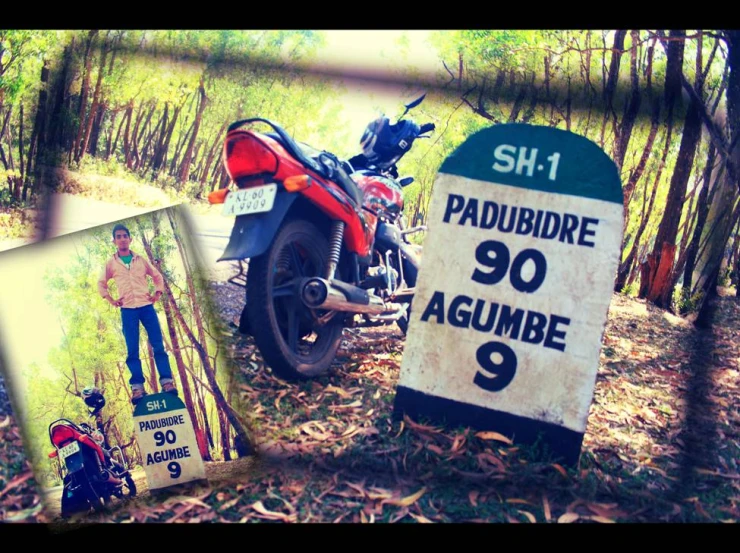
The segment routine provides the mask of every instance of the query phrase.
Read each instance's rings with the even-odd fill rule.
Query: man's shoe
[[[174,395],[178,395],[178,391],[173,382],[168,382],[162,385],[162,392],[169,393]]]
[[[147,395],[145,390],[143,389],[145,388],[137,388],[139,387],[132,389],[132,394],[131,401],[133,405],[137,405],[140,400],[145,396]]]

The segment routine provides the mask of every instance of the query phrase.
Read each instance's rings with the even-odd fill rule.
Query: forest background
[[[7,361],[9,385],[16,401],[18,419],[23,424],[28,455],[34,465],[36,482],[48,488],[62,484],[59,460],[47,456],[54,448],[49,439],[49,425],[60,417],[95,427],[89,408],[83,403],[83,389],[94,386],[104,393],[103,427],[111,447],[120,446],[126,463],[133,468],[144,466],[134,428],[126,348],[121,329],[121,311],[100,298],[97,281],[116,248],[112,243],[111,224],[106,226],[49,240],[6,253],[0,296],[3,334],[3,351]],[[132,234],[132,250],[148,259],[164,276],[164,295],[156,305],[176,387],[192,421],[199,452],[205,463],[230,461],[247,456],[252,440],[244,422],[246,407],[237,391],[238,380],[218,336],[224,327],[214,317],[197,252],[193,247],[184,209],[174,207],[123,221]],[[152,349],[142,329],[139,342],[142,363],[149,393],[159,392],[159,381]],[[112,297],[118,297],[115,281],[109,282]],[[19,279],[25,283],[20,289],[12,284]]]

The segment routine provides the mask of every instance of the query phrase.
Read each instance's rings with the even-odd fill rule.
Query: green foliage
[[[720,270],[717,281],[717,285],[723,287],[728,287],[732,285],[733,270],[731,266],[723,265]]]
[[[628,284],[625,285],[621,291],[622,295],[632,296],[636,296],[638,292],[639,288],[639,284],[635,282]]]
[[[15,30],[0,30],[0,107],[5,103],[13,104],[30,84],[37,81],[42,58],[53,49],[56,42],[56,31]]]
[[[692,295],[690,290],[682,286],[677,286],[675,287],[672,299],[672,310],[677,313],[686,314],[695,312],[700,304],[702,297],[702,293],[697,293]]]

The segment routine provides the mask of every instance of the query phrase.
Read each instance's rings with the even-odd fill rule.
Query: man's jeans
[[[149,341],[152,347],[157,370],[160,378],[160,384],[172,380],[172,374],[168,358],[164,348],[161,328],[154,308],[152,304],[137,308],[121,308],[122,328],[126,343],[128,352],[126,363],[132,375],[129,381],[132,387],[142,387],[145,381],[139,356],[139,336],[140,330],[139,321],[143,325],[147,333]]]

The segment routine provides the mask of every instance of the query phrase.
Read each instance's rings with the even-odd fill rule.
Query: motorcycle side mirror
[[[405,106],[408,110],[412,109],[417,106],[425,99],[426,93],[421,96],[415,100]]]
[[[423,94],[423,95],[418,98],[407,104],[404,105],[406,109],[401,117],[399,117],[398,121],[402,120],[405,115],[412,109],[417,106],[425,99],[426,93]]]
[[[402,187],[403,187],[407,186],[414,182],[415,178],[408,176],[410,177],[404,177],[398,180]]]

